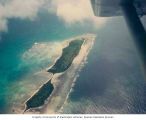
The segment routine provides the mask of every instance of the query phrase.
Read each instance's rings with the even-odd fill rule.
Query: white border
[[[75,114],[77,115],[73,114],[57,114],[45,115],[47,114],[41,115],[32,114],[30,115],[21,115],[23,114],[18,115],[14,114],[16,115],[8,114],[5,115],[3,114],[0,115],[0,120],[146,120],[146,115],[142,114],[134,114],[130,115],[132,114],[127,115],[127,114],[122,115],[112,114]]]

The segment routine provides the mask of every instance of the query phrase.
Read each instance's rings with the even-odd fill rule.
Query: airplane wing
[[[120,16],[124,16],[128,27],[131,32],[131,34],[133,37],[135,41],[137,47],[142,59],[145,71],[146,74],[146,34],[145,29],[140,19],[140,17],[146,15],[146,0],[91,0],[92,7],[94,12],[95,16],[106,17]]]
[[[142,16],[145,15],[146,15],[146,0],[91,0],[92,7],[95,15],[97,16],[104,17],[120,16],[122,16],[123,15],[121,7],[122,4],[127,5],[129,4],[129,1],[133,3],[137,11],[138,15]]]

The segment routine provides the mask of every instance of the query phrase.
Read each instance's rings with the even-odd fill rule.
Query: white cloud
[[[7,29],[7,22],[9,18],[16,18],[27,19],[25,18],[31,19],[35,18],[38,12],[39,8],[43,5],[44,1],[45,0],[6,0],[1,2],[0,3],[0,31],[6,31]]]
[[[104,24],[105,22],[105,18],[103,18],[95,17],[92,10],[91,4],[89,0],[52,0],[52,4],[56,10],[54,11],[56,11],[56,15],[61,19],[68,24],[70,24],[78,22],[84,22],[86,20],[90,20],[92,22],[98,27]]]
[[[53,12],[55,14],[68,25],[78,22],[82,23],[87,20],[91,21],[97,27],[101,26],[105,23],[105,19],[103,18],[95,17],[92,10],[91,5],[89,0],[0,0],[0,32],[3,31],[7,31],[8,29],[7,27],[8,19],[12,18],[29,19],[33,19],[36,17],[39,10],[42,6],[47,8],[49,12]]]

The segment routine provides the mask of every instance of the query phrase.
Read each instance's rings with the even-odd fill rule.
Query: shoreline
[[[68,43],[64,46],[68,46],[70,42],[78,38],[85,38],[85,40],[81,48],[79,53],[74,59],[70,67],[65,71],[61,73],[55,73],[57,74],[53,75],[52,84],[54,85],[54,89],[50,96],[49,97],[45,102],[44,105],[41,106],[37,108],[33,108],[25,112],[25,114],[37,114],[41,113],[42,114],[47,113],[45,114],[56,113],[60,113],[60,112],[63,108],[63,106],[66,102],[70,93],[71,91],[72,93],[72,88],[74,85],[76,80],[79,75],[79,73],[86,63],[87,57],[90,51],[91,50],[95,40],[96,36],[95,34],[86,34],[84,35],[78,36],[64,41]],[[38,92],[45,83],[49,82],[49,80],[46,82],[37,89],[32,96],[28,99],[27,99],[25,103],[36,93]],[[53,64],[46,69],[47,70],[52,67],[55,63],[60,57],[61,55],[55,59],[54,64]],[[73,74],[68,76],[72,76],[70,78],[70,80],[65,80],[69,78],[68,77],[67,75],[70,73]],[[61,89],[65,87],[67,92],[65,92],[63,93],[64,90]],[[55,102],[55,105],[57,101],[58,102],[58,106],[54,105]],[[65,98],[60,99],[59,96],[62,97],[62,96]],[[48,106],[50,107],[51,105],[51,107],[48,111]],[[52,100],[54,101],[52,104]],[[50,72],[47,73],[50,74]],[[58,91],[62,90],[61,91],[61,92]]]
[[[92,49],[96,36],[95,37],[92,42],[92,44],[88,50],[87,55],[86,57],[85,55],[85,57],[80,65],[76,75],[73,81],[69,92],[68,93],[66,98],[63,104],[58,113],[62,113],[63,111],[64,105],[67,104],[67,101],[71,92],[73,92],[73,88],[76,82],[78,77],[80,76],[79,73],[84,67],[86,63],[87,64],[88,63],[87,60],[89,54],[91,49]]]

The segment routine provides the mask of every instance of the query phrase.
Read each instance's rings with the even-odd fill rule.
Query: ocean
[[[9,109],[13,106],[17,106],[17,102],[21,98],[26,97],[22,94],[31,94],[31,89],[35,89],[35,83],[41,84],[43,82],[43,78],[34,76],[34,74],[44,69],[48,66],[53,62],[50,52],[48,46],[54,48],[53,54],[56,54],[55,48],[57,48],[54,42],[58,45],[62,41],[69,38],[79,35],[87,33],[96,33],[97,37],[94,45],[88,57],[87,62],[81,72],[80,72],[72,91],[66,103],[63,108],[63,113],[102,113],[146,113],[146,82],[143,77],[142,71],[140,65],[139,55],[137,53],[133,42],[127,27],[122,17],[112,18],[108,19],[107,23],[103,27],[99,29],[95,29],[91,21],[87,21],[83,24],[84,23],[78,23],[68,26],[61,20],[56,16],[52,14],[48,14],[46,11],[41,11],[36,19],[32,21],[28,20],[10,19],[8,25],[8,32],[1,33],[0,50],[0,113],[12,113],[13,109]],[[48,50],[49,54],[46,54]]]
[[[1,32],[0,51],[0,87],[0,113],[9,113],[9,107],[13,104],[15,104],[15,100],[18,99],[20,94],[23,93],[29,92],[26,87],[21,86],[25,86],[24,82],[21,83],[22,80],[32,76],[32,74],[46,68],[52,62],[51,57],[45,57],[46,53],[45,49],[48,49],[45,45],[43,50],[41,47],[42,52],[38,50],[38,51],[36,47],[28,56],[29,57],[24,60],[22,58],[24,53],[25,53],[31,49],[35,44],[40,43],[41,46],[43,46],[43,43],[48,43],[60,42],[71,37],[94,31],[89,24],[85,25],[81,25],[78,23],[71,26],[66,26],[66,24],[55,16],[54,14],[50,14],[49,15],[47,11],[41,11],[36,19],[31,20],[10,19],[8,23],[8,31],[6,32]],[[35,53],[39,51],[41,55],[45,54],[43,56],[34,56],[38,53]],[[44,59],[43,60],[39,57],[44,57]],[[30,54],[34,54],[33,58]],[[49,44],[49,45],[53,47],[53,45]],[[37,78],[33,78],[31,79],[35,79]],[[48,53],[50,52],[49,50]],[[19,84],[20,81],[20,86]]]
[[[97,37],[94,45],[88,57],[87,63],[79,75],[79,78],[77,79],[69,98],[64,107],[63,113],[76,114],[142,114],[146,113],[146,81],[145,81],[141,66],[140,57],[138,53],[130,33],[126,25],[123,17],[116,17],[108,20],[105,26],[98,31],[97,32]]]

